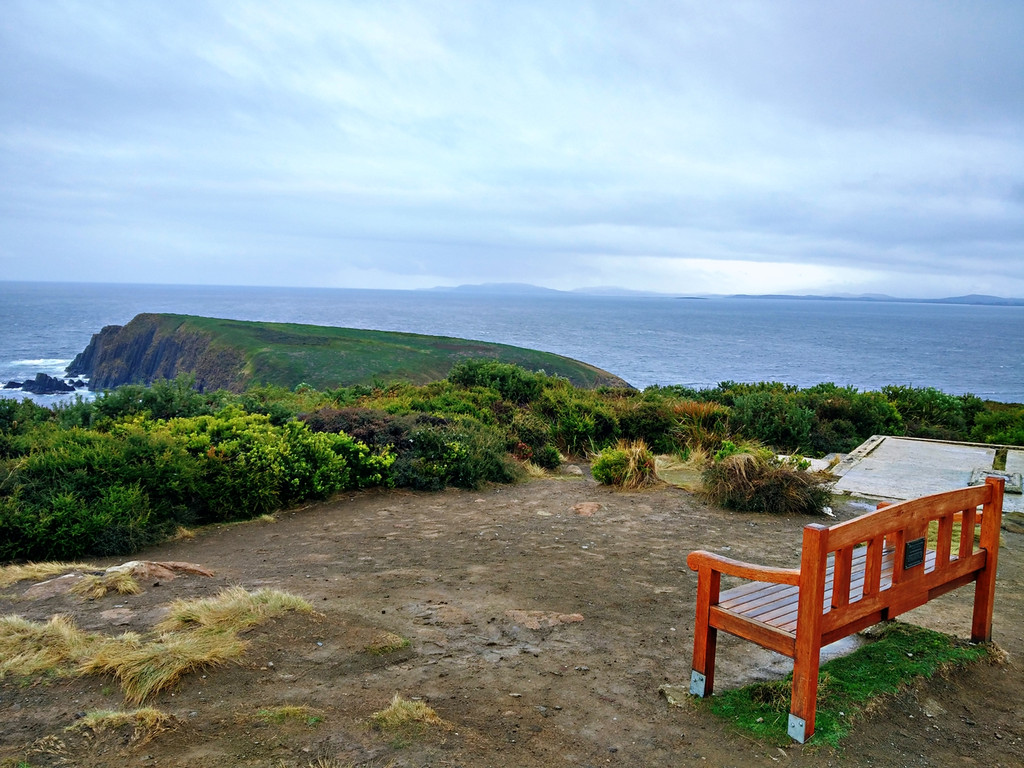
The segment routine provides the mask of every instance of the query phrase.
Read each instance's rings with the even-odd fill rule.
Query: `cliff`
[[[292,388],[303,382],[320,389],[403,380],[420,384],[444,378],[454,363],[468,357],[485,357],[563,376],[579,387],[629,387],[623,380],[594,366],[550,353],[506,345],[426,335],[304,325],[238,321],[169,314],[140,314],[124,326],[105,326],[67,368],[69,375],[89,377],[91,390],[109,389],[127,383],[150,383],[184,374],[195,375],[197,389],[241,391],[251,384],[272,384]]]
[[[94,336],[85,350],[76,357],[68,368],[69,375],[89,376],[91,390],[101,390],[129,383],[149,384],[158,379],[172,379],[182,373],[195,375],[197,389],[227,389],[239,392],[246,384],[244,356],[241,351],[216,342],[215,335],[189,325],[188,316],[140,314],[125,326],[107,326]]]

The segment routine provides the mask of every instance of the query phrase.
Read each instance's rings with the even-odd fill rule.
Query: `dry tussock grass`
[[[112,592],[121,595],[138,594],[142,591],[137,581],[129,572],[113,571],[100,576],[90,574],[86,576],[71,589],[72,593],[78,595],[84,599],[99,599]]]
[[[450,730],[453,726],[442,718],[429,706],[421,701],[412,701],[402,698],[399,694],[395,694],[389,706],[370,715],[370,721],[375,728],[382,731],[400,731],[410,729],[416,729],[430,726],[439,728],[443,730]]]
[[[278,590],[266,589],[250,592],[241,587],[231,587],[211,598],[192,600],[176,600],[171,603],[169,615],[154,628],[159,632],[166,632],[204,627],[217,629],[224,632],[238,632],[289,611],[312,614],[312,607],[309,602],[299,597]]]
[[[410,640],[394,633],[386,631],[380,633],[365,647],[365,651],[374,655],[385,655],[410,646]]]
[[[22,565],[12,565],[0,567],[0,588],[6,587],[23,580],[29,580],[38,581],[43,580],[72,571],[91,571],[102,570],[92,565],[84,563],[46,562],[42,563],[30,563]]]
[[[94,649],[99,636],[79,630],[68,616],[55,615],[45,624],[28,620],[16,615],[0,616],[0,679],[9,674],[28,676],[41,674],[62,675],[69,674]]]
[[[88,729],[97,734],[108,729],[115,729],[129,724],[134,728],[130,741],[144,744],[156,735],[171,728],[177,722],[173,716],[153,708],[141,708],[129,712],[100,710],[88,713],[77,722],[65,729],[69,731]]]
[[[143,642],[138,635],[126,634],[103,643],[81,666],[82,673],[111,674],[121,683],[126,702],[140,704],[153,694],[171,687],[187,674],[216,667],[241,656],[247,646],[231,632],[197,631],[181,633],[167,633],[150,642]]]
[[[155,628],[160,634],[148,641],[137,633],[125,633],[117,637],[81,631],[67,616],[55,616],[44,625],[13,615],[0,617],[0,678],[11,673],[27,677],[35,675],[110,674],[120,681],[127,703],[140,704],[151,695],[171,687],[187,674],[221,665],[241,656],[247,645],[237,637],[237,632],[288,611],[313,612],[308,602],[288,593],[265,589],[251,594],[240,588],[232,588],[208,600],[176,601],[176,610],[166,622],[171,628]]]

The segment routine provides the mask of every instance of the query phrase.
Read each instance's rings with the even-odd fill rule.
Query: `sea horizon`
[[[0,281],[0,302],[5,308],[5,333],[0,336],[0,383],[34,377],[38,371],[57,376],[105,325],[122,325],[141,312],[166,312],[225,318],[397,331],[502,343],[560,354],[605,369],[637,387],[680,385],[702,390],[724,381],[775,381],[802,387],[828,382],[865,391],[892,385],[927,387],[1005,402],[1024,402],[1024,305],[942,303],[935,300],[800,296],[715,296],[689,302],[684,294],[640,295],[567,292],[495,292],[468,289],[402,290]]]

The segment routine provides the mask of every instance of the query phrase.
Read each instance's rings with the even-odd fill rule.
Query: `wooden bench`
[[[871,513],[830,527],[813,523],[804,527],[800,568],[794,569],[763,567],[726,558],[704,551],[691,552],[686,563],[699,574],[691,693],[704,697],[712,693],[718,629],[795,659],[788,734],[801,744],[813,734],[821,647],[910,610],[972,581],[976,583],[971,637],[973,642],[990,641],[1004,480],[990,476],[983,484],[880,507]],[[721,592],[722,575],[748,580],[740,585]],[[953,546],[955,530],[960,533],[958,545]],[[929,531],[936,545],[928,545]]]

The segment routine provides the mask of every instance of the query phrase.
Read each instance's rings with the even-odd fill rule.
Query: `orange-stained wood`
[[[718,629],[794,658],[792,714],[804,721],[804,740],[813,734],[821,647],[920,605],[942,594],[975,581],[975,596],[971,630],[973,641],[990,641],[1004,484],[1003,479],[989,477],[984,485],[961,489],[896,504],[881,504],[875,511],[829,528],[818,524],[805,525],[800,569],[762,567],[699,550],[690,554],[686,563],[698,573],[693,669],[706,677],[704,696],[712,693]],[[926,536],[930,526],[937,532],[937,546],[925,550],[924,562],[905,568],[906,544]],[[746,579],[750,582],[721,592],[722,575]],[[961,525],[960,547],[952,552],[953,529]],[[974,538],[980,527],[980,542],[976,548]]]

